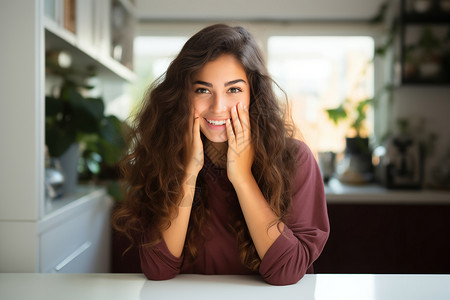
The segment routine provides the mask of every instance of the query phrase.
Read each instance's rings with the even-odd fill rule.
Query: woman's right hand
[[[185,164],[186,168],[186,176],[197,176],[203,166],[204,160],[204,155],[203,144],[201,139],[200,130],[200,119],[198,115],[194,112],[194,120],[190,124],[188,132],[186,136],[186,154],[185,158],[186,160]]]

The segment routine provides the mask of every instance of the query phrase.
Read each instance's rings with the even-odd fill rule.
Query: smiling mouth
[[[205,118],[205,119],[209,124],[217,126],[224,125],[226,124],[226,120],[210,120]]]

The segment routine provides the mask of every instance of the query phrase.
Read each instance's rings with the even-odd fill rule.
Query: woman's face
[[[223,142],[227,141],[226,125],[225,123],[226,119],[231,119],[231,109],[240,102],[249,108],[250,100],[250,86],[244,69],[238,60],[233,55],[227,54],[223,54],[216,59],[209,62],[195,74],[189,95],[196,114],[200,119],[200,128],[202,133],[212,142]]]

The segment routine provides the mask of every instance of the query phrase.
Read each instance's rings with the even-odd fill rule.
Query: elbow
[[[175,274],[163,273],[153,272],[149,272],[143,271],[144,274],[148,280],[158,281],[162,281],[171,279],[175,277],[177,275]]]
[[[152,261],[145,261],[148,263],[144,263],[143,264],[141,260],[141,267],[142,271],[146,277],[147,279],[157,281],[168,280],[173,278],[178,274],[180,270],[176,268],[171,267],[164,264],[150,263]]]
[[[166,280],[174,278],[180,271],[180,265],[176,262],[172,262],[162,256],[158,256],[155,252],[142,252],[140,257],[141,261],[140,263],[142,272],[143,272],[147,279],[157,281]]]
[[[304,277],[305,273],[299,273],[295,274],[291,274],[290,276],[286,277],[281,277],[275,276],[273,277],[263,278],[265,282],[271,285],[279,286],[283,286],[295,284],[297,283]]]
[[[291,276],[288,278],[264,278],[264,281],[269,284],[279,286],[296,284],[298,282],[302,279],[305,274],[297,274],[293,276]]]
[[[264,274],[265,275],[261,274],[265,282],[272,285],[279,286],[290,285],[298,283],[304,276],[307,272],[307,266],[293,266],[293,264],[289,264],[284,266],[276,271]]]

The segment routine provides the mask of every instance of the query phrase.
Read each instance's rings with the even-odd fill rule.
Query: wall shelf
[[[429,7],[414,6],[419,3],[412,0],[401,0],[400,18],[401,82],[405,85],[436,86],[450,86],[450,12],[441,9],[439,1],[428,1]],[[421,1],[421,6],[428,2]]]
[[[134,81],[136,77],[135,73],[121,63],[106,55],[104,55],[94,48],[80,42],[74,34],[58,26],[56,23],[49,19],[45,18],[44,22],[46,41],[46,50],[67,50],[72,56],[73,62],[78,68],[83,69],[90,67],[94,68],[98,72],[100,76],[112,79],[130,81]]]

